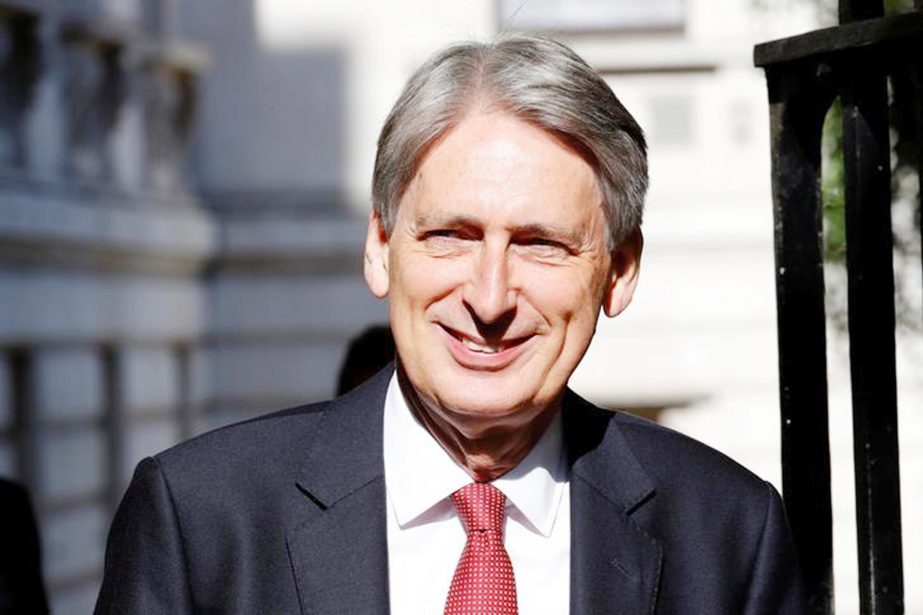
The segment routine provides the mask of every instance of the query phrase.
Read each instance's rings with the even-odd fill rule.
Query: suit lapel
[[[288,546],[303,613],[388,613],[388,572],[385,486],[382,453],[382,413],[385,395],[392,370],[388,369],[353,393],[330,403],[297,481],[304,500],[302,520],[289,532]]]
[[[632,519],[633,513],[650,502],[654,495],[653,486],[608,412],[597,409],[570,392],[564,403],[564,429],[571,469],[571,612],[575,614],[592,613],[654,613],[662,559],[661,544]]]

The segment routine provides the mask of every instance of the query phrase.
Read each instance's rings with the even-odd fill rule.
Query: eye
[[[562,258],[568,256],[571,252],[570,248],[562,242],[547,237],[539,236],[531,236],[520,239],[518,243],[531,254],[540,258]]]
[[[454,253],[462,249],[470,243],[475,238],[471,233],[459,228],[436,228],[424,231],[420,235],[420,240],[427,250],[437,253]]]
[[[424,235],[425,239],[433,238],[454,237],[458,235],[458,232],[454,229],[437,229],[435,230],[427,231]]]

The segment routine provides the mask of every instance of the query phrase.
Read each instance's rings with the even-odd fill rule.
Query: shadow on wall
[[[253,2],[228,3],[223,0],[199,0],[181,5],[188,37],[206,46],[212,63],[206,72],[195,157],[195,174],[203,191],[216,208],[241,206],[248,208],[296,210],[300,213],[332,213],[340,203],[345,173],[346,107],[346,48],[304,41],[304,46],[272,48],[259,39]]]

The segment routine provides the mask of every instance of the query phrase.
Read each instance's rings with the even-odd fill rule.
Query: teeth
[[[497,346],[480,344],[468,338],[462,338],[462,342],[465,347],[476,352],[488,354],[493,354],[499,352],[503,349],[502,346]]]

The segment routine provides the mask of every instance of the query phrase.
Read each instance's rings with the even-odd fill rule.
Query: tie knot
[[[505,495],[491,484],[474,482],[455,492],[452,496],[456,508],[459,514],[464,521],[467,532],[491,530],[497,532],[502,536],[505,502]]]

